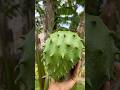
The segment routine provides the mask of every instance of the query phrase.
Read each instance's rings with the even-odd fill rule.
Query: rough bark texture
[[[53,32],[55,23],[55,1],[53,0],[46,0],[44,1],[45,11],[45,30],[46,34],[48,34],[52,32]]]
[[[119,6],[120,0],[102,0],[106,3],[104,3],[101,15],[100,15],[103,21],[107,26],[112,33],[113,33],[113,37],[115,42],[115,44],[120,51],[120,4]],[[112,84],[111,83],[112,90],[119,90],[120,88],[120,73],[117,73],[119,72],[115,70],[115,74]],[[118,56],[117,60],[120,61],[120,54],[119,57]]]
[[[5,0],[7,1],[0,0],[0,90],[19,90],[19,85],[15,84],[15,80],[18,74],[18,71],[15,71],[15,68],[17,64],[20,59],[21,53],[22,53],[21,49],[17,49],[22,45],[23,41],[23,38],[20,37],[22,37],[31,30],[34,24],[33,22],[34,20],[32,16],[34,16],[34,12],[33,14],[30,10],[31,10],[30,4],[34,3],[34,1],[27,1],[27,4],[25,0],[16,0],[15,2],[13,1]],[[7,7],[4,6],[8,3],[6,2],[9,2],[8,6],[11,6],[19,4],[18,7],[13,7],[15,8],[11,9],[5,13],[4,10],[7,10]],[[15,17],[13,13],[11,15],[12,16],[10,19],[9,15],[10,15],[8,12],[15,12]],[[16,9],[17,9],[17,11],[13,10]]]

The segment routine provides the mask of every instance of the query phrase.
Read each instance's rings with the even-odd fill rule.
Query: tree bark
[[[34,5],[29,6],[33,3],[34,4],[34,0],[28,1],[26,3],[26,0],[21,0],[21,3],[19,0],[13,1],[5,0],[7,1],[0,0],[0,90],[18,90],[20,89],[19,84],[15,84],[15,81],[18,75],[19,71],[20,70],[16,70],[15,72],[15,68],[18,63],[23,52],[20,48],[22,45],[24,40],[25,39],[21,38],[34,28],[33,25],[34,27],[34,13],[31,12],[34,12]],[[3,11],[9,9],[3,5],[6,5],[8,1],[10,6],[12,7],[14,3],[15,5],[19,4],[17,11],[16,12],[16,8],[10,9],[9,13],[6,13]],[[15,17],[14,14],[10,12],[15,12]],[[12,18],[9,17],[10,13],[12,17]],[[24,12],[25,9],[28,12]],[[33,10],[30,9],[33,8]]]

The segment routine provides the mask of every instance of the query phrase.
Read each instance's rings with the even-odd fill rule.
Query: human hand
[[[78,74],[80,70],[81,62],[79,61],[75,67],[73,74],[70,78],[69,80],[66,80],[62,82],[58,82],[52,81],[50,85],[49,84],[49,89],[47,90],[70,90],[74,85],[77,81],[78,77]]]

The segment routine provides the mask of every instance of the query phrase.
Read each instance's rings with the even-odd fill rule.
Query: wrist
[[[71,78],[71,80],[70,78],[71,82],[76,83],[76,78]]]

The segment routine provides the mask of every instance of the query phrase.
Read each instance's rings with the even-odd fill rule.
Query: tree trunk
[[[33,25],[34,27],[34,13],[31,12],[34,12],[34,4],[34,0],[29,1],[23,0],[10,1],[9,0],[4,1],[0,0],[0,33],[0,90],[18,90],[20,89],[19,84],[15,84],[15,81],[18,75],[19,71],[20,70],[15,71],[15,68],[19,61],[22,53],[23,53],[21,49],[19,48],[22,46],[24,39],[20,37],[22,37],[34,28]],[[8,4],[6,3],[9,2],[8,6],[15,7],[6,12],[3,11],[8,9],[9,8],[4,5]],[[19,4],[18,8],[13,6],[16,5]],[[33,5],[30,4],[32,4],[33,2]],[[11,16],[13,17],[10,17]]]

